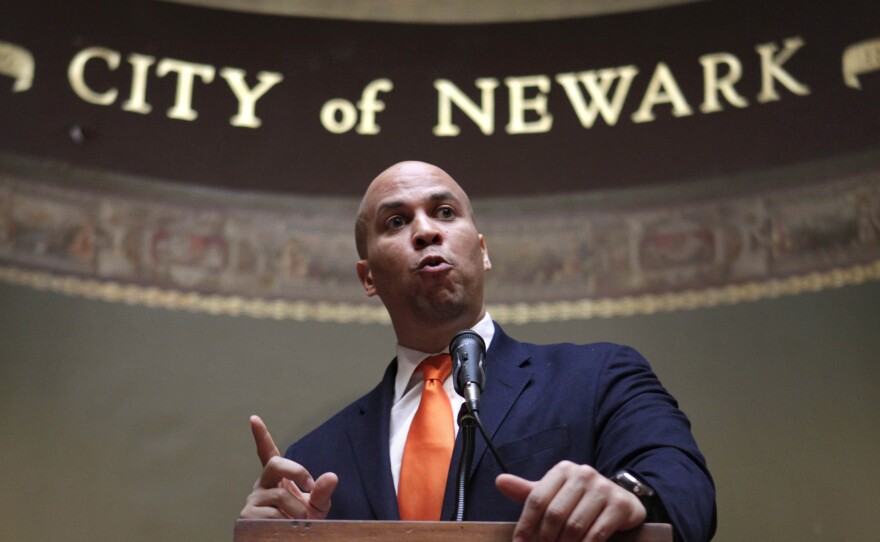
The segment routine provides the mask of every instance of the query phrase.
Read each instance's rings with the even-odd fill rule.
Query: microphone
[[[484,364],[486,349],[483,339],[475,332],[469,329],[458,332],[453,338],[450,344],[449,349],[453,365],[453,382],[455,391],[464,398],[469,411],[474,412],[479,411],[480,405],[480,395],[485,383],[485,369]]]

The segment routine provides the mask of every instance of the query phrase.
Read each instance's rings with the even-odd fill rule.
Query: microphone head
[[[485,370],[484,363],[486,348],[482,337],[470,329],[460,331],[455,335],[450,343],[449,350],[453,366],[453,382],[456,393],[466,398],[465,389],[469,383],[474,383],[481,391],[485,381]]]

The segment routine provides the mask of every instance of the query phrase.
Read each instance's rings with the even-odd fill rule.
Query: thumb
[[[309,495],[309,517],[313,519],[324,519],[330,510],[331,504],[331,497],[337,486],[338,482],[338,476],[334,473],[324,473],[316,479]]]
[[[496,486],[503,495],[513,501],[519,503],[523,503],[537,483],[511,474],[500,474],[496,479]]]
[[[263,467],[265,467],[269,460],[273,457],[281,455],[271,436],[265,424],[259,416],[253,415],[250,419],[251,430],[256,444],[257,452]]]

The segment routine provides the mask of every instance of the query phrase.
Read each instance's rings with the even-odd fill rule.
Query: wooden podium
[[[284,542],[301,541],[347,542],[352,540],[427,542],[446,542],[452,540],[471,540],[483,542],[511,542],[515,523],[504,522],[423,522],[401,521],[340,521],[318,520],[236,520],[233,542]],[[611,542],[673,542],[671,524],[644,524],[634,530],[618,533],[610,538]]]

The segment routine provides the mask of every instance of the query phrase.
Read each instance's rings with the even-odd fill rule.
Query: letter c
[[[68,77],[71,87],[76,94],[86,102],[104,106],[111,105],[116,100],[118,93],[117,88],[111,88],[105,92],[100,93],[93,90],[84,82],[84,71],[86,63],[93,58],[102,58],[111,70],[117,69],[120,63],[121,58],[118,52],[102,47],[90,47],[81,51],[74,56],[68,68]]]

